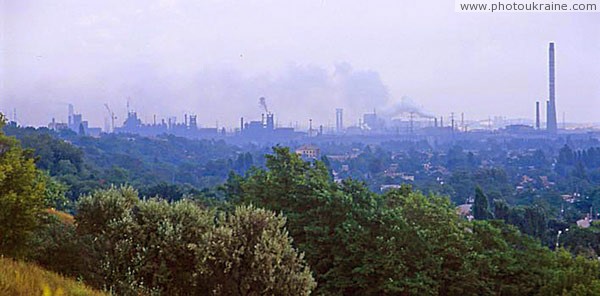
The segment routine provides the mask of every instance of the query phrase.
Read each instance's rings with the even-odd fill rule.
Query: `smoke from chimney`
[[[260,97],[259,99],[259,103],[260,105],[268,115],[269,114],[271,113],[269,111],[266,103],[266,99],[264,97]]]
[[[411,113],[420,117],[429,119],[436,118],[432,115],[424,111],[418,106],[413,102],[413,100],[406,96],[403,96],[398,104],[397,102],[389,108],[386,108],[384,114],[391,118],[402,116],[400,115],[404,114]]]

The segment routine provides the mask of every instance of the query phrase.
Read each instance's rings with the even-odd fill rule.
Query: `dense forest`
[[[48,130],[26,129],[7,126],[0,135],[0,255],[31,262],[66,276],[79,279],[91,287],[119,295],[368,295],[600,295],[600,228],[596,225],[578,230],[566,217],[554,214],[552,205],[545,205],[542,198],[534,198],[528,203],[517,203],[518,195],[513,195],[511,174],[502,169],[483,168],[478,165],[478,156],[455,148],[461,160],[454,160],[470,176],[475,175],[483,181],[461,184],[473,199],[473,221],[460,216],[450,195],[436,190],[423,190],[415,183],[384,191],[372,190],[367,178],[345,178],[336,181],[333,172],[343,164],[327,159],[306,161],[285,147],[244,149],[213,141],[194,141],[168,136],[152,139],[130,136],[108,136],[98,139],[73,135],[57,135]],[[585,177],[591,189],[598,185],[593,173],[597,150],[574,151],[564,146],[555,165],[556,175]],[[368,148],[351,161],[357,161],[386,151]],[[356,167],[372,167],[367,162]]]

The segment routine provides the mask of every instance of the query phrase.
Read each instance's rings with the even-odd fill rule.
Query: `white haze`
[[[172,115],[197,114],[200,123],[206,126],[223,125],[234,128],[242,115],[248,120],[260,118],[259,98],[264,96],[279,125],[299,124],[305,126],[311,117],[318,124],[328,125],[334,122],[335,108],[343,107],[347,126],[355,122],[361,114],[376,109],[382,114],[393,113],[396,107],[445,117],[451,112],[464,112],[467,118],[486,118],[490,116],[533,117],[535,101],[547,98],[547,43],[555,40],[557,51],[557,101],[559,117],[564,111],[568,121],[585,122],[599,121],[600,97],[600,13],[524,13],[462,14],[454,12],[454,1],[236,1],[85,1],[69,0],[1,1],[0,111],[10,114],[15,107],[21,123],[45,126],[52,117],[66,121],[66,104],[70,103],[96,126],[102,126],[106,113],[102,104],[109,103],[121,121],[125,115],[127,97],[143,120],[149,122],[154,114],[160,118]],[[412,99],[402,102],[403,95]]]

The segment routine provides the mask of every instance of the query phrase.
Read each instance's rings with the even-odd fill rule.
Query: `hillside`
[[[107,294],[92,290],[81,283],[77,282],[41,268],[31,263],[19,262],[6,258],[0,258],[0,295],[13,295],[17,296],[21,295],[25,296],[38,295],[108,295]]]

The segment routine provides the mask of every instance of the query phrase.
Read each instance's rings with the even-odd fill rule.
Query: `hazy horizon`
[[[104,127],[104,102],[110,105],[121,124],[125,116],[127,97],[143,121],[150,122],[154,114],[161,118],[174,115],[181,119],[184,113],[197,114],[200,125],[238,127],[239,116],[251,120],[260,119],[259,97],[263,96],[280,125],[298,122],[305,126],[311,117],[316,124],[331,125],[335,123],[335,108],[344,108],[345,125],[351,125],[364,113],[374,109],[382,113],[400,103],[402,97],[409,97],[413,104],[432,115],[448,117],[451,112],[464,113],[467,119],[482,119],[495,116],[534,119],[536,101],[545,101],[548,96],[548,42],[556,42],[556,94],[559,122],[565,112],[567,122],[600,122],[600,17],[595,13],[456,13],[453,0],[427,4],[422,1],[382,1],[375,4],[359,1],[129,1],[105,1],[101,4],[75,1],[0,1],[1,16],[0,41],[0,111],[10,115],[16,107],[20,123],[31,125],[45,125],[53,118],[66,122],[68,102],[94,126]]]

